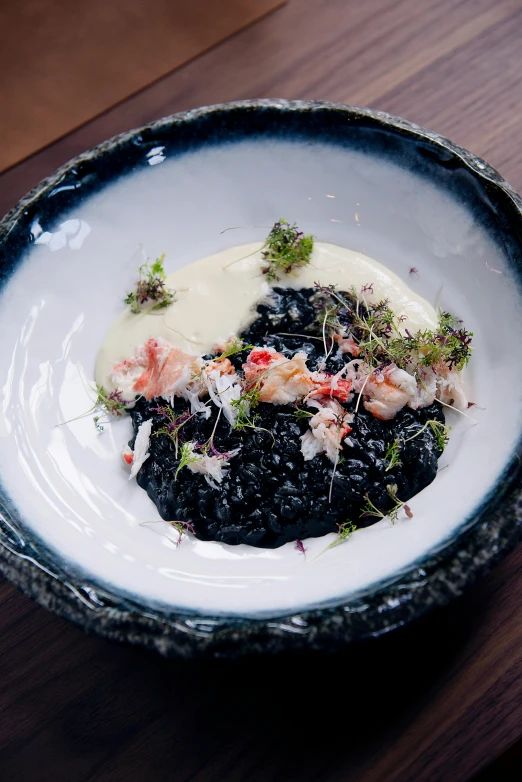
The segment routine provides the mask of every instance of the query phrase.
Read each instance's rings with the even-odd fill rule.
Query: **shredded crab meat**
[[[232,372],[230,372],[226,366],[223,374],[223,367],[218,366],[205,373],[206,388],[210,397],[216,406],[222,409],[225,416],[231,425],[233,426],[237,418],[237,409],[232,404],[233,401],[237,401],[241,397],[242,389],[239,377],[235,373],[229,361]]]
[[[203,474],[207,482],[214,488],[218,487],[227,471],[229,466],[229,459],[236,455],[238,451],[233,451],[225,455],[217,455],[199,454],[194,450],[194,446],[190,443],[191,454],[196,458],[186,466],[191,472]]]
[[[347,413],[341,405],[334,399],[328,399],[322,403],[313,399],[308,402],[309,406],[317,408],[318,412],[309,420],[310,430],[301,436],[301,451],[306,462],[312,459],[317,455],[324,452],[331,462],[337,462],[339,452],[342,447],[342,441],[351,430],[350,424],[353,420],[353,414]]]
[[[169,398],[182,376],[188,377],[187,372],[198,373],[201,362],[200,358],[173,347],[165,340],[150,338],[144,345],[137,348],[135,358],[121,362],[113,367],[110,379],[112,383],[126,394],[131,395],[142,395],[148,400],[157,397]]]
[[[437,399],[461,411],[465,411],[468,407],[468,401],[461,378],[457,371],[444,365],[436,370]]]
[[[433,368],[426,368],[419,365],[410,367],[416,376],[391,364],[383,370],[366,374],[366,379],[361,386],[359,377],[357,384],[359,392],[363,395],[365,408],[380,420],[392,420],[398,411],[407,406],[413,409],[422,408],[431,405],[436,399],[462,412],[468,408],[468,402],[461,378],[458,372],[443,363]]]
[[[364,402],[364,407],[380,420],[391,420],[399,410],[405,406],[415,397],[417,390],[417,384],[415,378],[403,370],[391,366],[380,372],[373,372],[369,377],[364,389],[364,395],[367,397]]]
[[[334,334],[334,338],[335,342],[337,342],[339,350],[342,354],[348,353],[349,354],[356,358],[360,355],[360,348],[352,337],[346,337],[340,334]]]
[[[250,353],[243,367],[247,383],[260,382],[260,401],[275,404],[289,404],[305,396],[312,390],[313,384],[311,372],[306,365],[306,353],[296,353],[291,360],[271,348],[255,348]]]
[[[243,366],[247,383],[260,382],[260,401],[275,404],[290,404],[298,400],[324,395],[338,398],[344,402],[351,400],[351,380],[340,378],[345,369],[334,375],[329,375],[323,372],[311,372],[306,365],[306,353],[298,352],[290,360],[272,348],[256,348],[251,351],[246,362]]]
[[[234,405],[255,383],[259,390],[259,401],[283,405],[303,401],[337,399],[344,403],[351,402],[355,393],[360,395],[365,409],[381,420],[390,420],[405,406],[416,409],[428,406],[437,400],[464,412],[468,404],[460,374],[441,362],[435,367],[423,367],[421,355],[413,356],[407,371],[392,364],[377,371],[356,357],[335,374],[308,370],[306,353],[298,352],[290,359],[270,347],[252,349],[243,365],[244,379],[238,376],[229,358],[206,360],[173,347],[163,339],[150,339],[136,350],[135,358],[121,362],[114,367],[110,379],[125,397],[143,395],[147,400],[160,396],[173,404],[174,397],[181,397],[189,402],[192,415],[198,413],[208,418],[211,413],[210,401],[221,409],[232,427],[237,420],[238,408]],[[340,352],[356,354],[352,337],[337,335]]]
[[[319,396],[327,396],[334,397],[343,402],[347,402],[351,401],[353,397],[353,393],[351,393],[352,383],[351,379],[343,379],[342,375],[346,373],[346,366],[336,374],[332,375],[322,372],[316,372],[312,373],[312,378],[314,383],[314,387],[304,400],[307,401],[311,398]]]
[[[149,450],[151,433],[153,420],[149,419],[141,424],[138,429],[133,450],[128,446],[123,449],[122,454],[124,461],[131,466],[129,480],[135,477],[141,468],[143,464],[150,456]]]

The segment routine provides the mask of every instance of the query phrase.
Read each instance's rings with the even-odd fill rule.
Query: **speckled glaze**
[[[496,490],[452,540],[427,556],[419,565],[368,592],[330,606],[290,615],[248,619],[206,616],[178,610],[174,613],[156,607],[147,609],[130,598],[95,586],[52,552],[24,526],[9,497],[0,491],[0,570],[13,583],[44,606],[99,636],[157,649],[162,655],[188,657],[202,656],[231,657],[251,653],[276,653],[286,650],[332,650],[354,640],[381,635],[458,596],[490,568],[517,542],[522,529],[522,498],[520,461],[516,453]],[[148,153],[161,146],[165,151],[190,149],[193,144],[215,143],[238,132],[255,137],[278,125],[278,132],[326,139],[367,130],[382,132],[384,143],[392,147],[397,139],[416,145],[425,164],[451,173],[453,169],[465,170],[476,182],[477,197],[510,231],[505,240],[511,256],[520,258],[522,237],[522,200],[493,168],[472,154],[441,137],[405,121],[379,112],[328,103],[266,100],[234,103],[199,109],[170,117],[128,133],[122,134],[75,158],[30,192],[0,223],[1,280],[8,278],[17,259],[32,240],[30,229],[36,210],[39,216],[61,211],[120,174],[143,165]]]

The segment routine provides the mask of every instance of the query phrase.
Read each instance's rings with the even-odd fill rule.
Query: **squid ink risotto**
[[[468,402],[460,374],[471,356],[471,334],[450,313],[435,310],[389,270],[370,258],[334,245],[322,244],[280,219],[262,245],[239,246],[166,275],[163,256],[152,262],[144,259],[135,288],[125,297],[126,308],[107,336],[97,359],[97,404],[107,414],[131,416],[135,434],[122,452],[130,474],[156,505],[162,518],[177,528],[180,539],[188,532],[203,540],[271,548],[293,541],[303,551],[302,540],[336,531],[339,543],[359,528],[383,519],[414,516],[408,501],[436,478],[439,458],[450,436],[443,409],[467,410]]]

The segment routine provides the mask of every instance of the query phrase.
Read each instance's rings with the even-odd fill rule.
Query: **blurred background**
[[[141,650],[124,649],[90,637],[29,601],[4,581],[0,587],[0,780],[173,780],[197,782],[212,780],[334,780],[444,782],[522,779],[522,621],[522,554],[519,546],[474,593],[415,625],[333,658],[247,661],[238,665],[169,663]],[[0,0],[0,213],[6,213],[22,195],[69,158],[115,134],[175,112],[217,102],[262,97],[330,100],[385,110],[435,130],[486,159],[522,191],[522,1],[511,0],[154,0]]]

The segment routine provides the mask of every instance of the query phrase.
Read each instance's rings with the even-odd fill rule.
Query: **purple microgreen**
[[[306,549],[303,543],[300,539],[296,539],[295,544],[296,549],[301,553],[304,555],[306,554]]]
[[[195,416],[187,410],[177,416],[172,408],[168,406],[158,406],[150,410],[156,412],[166,420],[164,425],[159,428],[154,432],[154,436],[164,435],[170,438],[174,445],[175,449],[175,457],[178,458],[178,452],[181,436],[181,429]]]
[[[90,389],[96,393],[96,398],[93,405],[85,412],[73,418],[56,425],[61,426],[86,417],[93,412],[100,411],[103,415],[95,415],[93,419],[96,429],[100,432],[104,432],[103,419],[104,415],[116,417],[121,417],[126,413],[126,409],[133,404],[133,401],[125,400],[121,391],[116,389],[111,392],[107,392],[102,386],[97,384],[95,387]]]
[[[131,311],[135,314],[141,313],[147,304],[146,309],[153,311],[159,310],[167,307],[175,301],[175,297],[176,291],[166,288],[165,283],[166,276],[163,265],[165,257],[164,253],[152,264],[147,261],[139,267],[139,276],[135,290],[128,293],[123,302],[130,306]],[[149,306],[152,301],[154,306]]]
[[[172,527],[177,530],[179,535],[178,539],[176,543],[176,549],[180,545],[184,536],[190,531],[195,536],[195,530],[194,525],[190,522],[177,520],[169,522]]]

